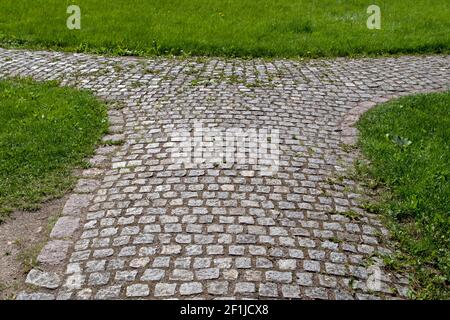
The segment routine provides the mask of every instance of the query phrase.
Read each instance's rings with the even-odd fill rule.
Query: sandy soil
[[[25,279],[27,273],[35,263],[35,259],[46,241],[50,232],[50,227],[56,218],[60,213],[67,197],[65,197],[44,204],[40,211],[30,212],[25,212],[21,211],[13,213],[8,220],[0,225],[0,299],[14,299],[17,294],[25,288]]]

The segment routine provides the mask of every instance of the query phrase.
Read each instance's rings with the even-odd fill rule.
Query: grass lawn
[[[107,117],[105,105],[101,103],[88,92],[59,87],[55,82],[37,83],[30,80],[14,80],[0,80],[0,222],[13,210],[20,209],[34,209],[39,208],[39,204],[46,200],[63,195],[72,187],[75,180],[72,174],[73,169],[85,165],[84,158],[93,152],[94,146],[100,137],[107,129]]]
[[[228,56],[295,57],[339,56],[412,53],[437,53],[450,51],[450,2],[446,0],[369,0],[229,0],[223,1],[201,0],[94,0],[72,1],[48,0],[1,0],[0,5],[0,46],[47,48],[74,51],[84,51],[107,54],[129,55],[182,54]],[[68,4],[78,4],[81,9],[81,30],[67,30],[66,25]],[[369,30],[366,25],[368,5],[380,5],[382,18],[381,30]]]
[[[384,186],[381,197],[377,203],[369,205],[369,209],[386,214],[394,235],[404,252],[396,257],[387,258],[388,265],[395,267],[407,266],[413,275],[412,288],[417,298],[450,298],[450,92],[446,93],[423,95],[404,98],[376,107],[364,115],[358,125],[361,133],[360,144],[363,152],[371,162],[360,171],[373,187],[380,185]]]

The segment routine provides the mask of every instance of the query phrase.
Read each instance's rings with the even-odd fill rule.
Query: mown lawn
[[[107,129],[107,120],[106,107],[89,93],[85,91],[59,87],[55,82],[36,83],[30,80],[0,80],[0,223],[12,210],[23,209],[30,210],[39,208],[41,202],[63,195],[72,187],[74,182],[73,169],[85,165],[84,158],[92,153],[95,145],[100,137]]]
[[[450,52],[450,2],[446,0],[372,0],[227,0],[223,1],[201,0],[94,0],[72,1],[48,0],[1,0],[0,5],[0,45],[51,48],[62,50],[128,55],[181,54],[228,56],[303,57]],[[381,7],[382,21],[381,30],[369,30],[366,26],[368,5],[376,4]],[[68,4],[78,4],[81,9],[81,30],[67,30],[66,25]]]
[[[371,186],[383,186],[382,198],[367,207],[373,211],[383,213],[388,217],[393,234],[400,244],[403,253],[393,257],[386,257],[386,262],[392,267],[398,268],[405,267],[413,274],[412,287],[415,298],[450,298],[450,92],[446,93],[422,95],[404,98],[376,107],[364,115],[358,125],[361,133],[360,144],[363,152],[370,161],[370,165],[360,169]]]

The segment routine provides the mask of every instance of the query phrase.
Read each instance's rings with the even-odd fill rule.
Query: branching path
[[[377,254],[389,253],[387,231],[376,216],[364,212],[359,205],[365,193],[350,179],[342,178],[355,156],[345,144],[354,142],[355,130],[351,127],[359,114],[374,104],[395,97],[416,92],[450,89],[450,56],[401,57],[397,58],[294,61],[230,60],[194,58],[183,60],[160,58],[149,59],[109,58],[87,55],[0,49],[0,77],[30,76],[38,80],[60,80],[62,84],[91,90],[100,97],[112,101],[110,112],[111,134],[104,138],[108,146],[100,147],[90,161],[93,167],[84,171],[51,235],[51,239],[39,256],[40,267],[30,272],[27,281],[33,285],[28,292],[19,295],[19,299],[58,298],[62,299],[143,298],[286,298],[353,299],[403,297],[406,291],[407,278],[384,271]],[[252,165],[203,163],[195,167],[178,166],[171,161],[170,151],[174,144],[169,135],[177,130],[190,129],[198,119],[206,126],[221,128],[274,128],[280,131],[280,167],[274,175],[268,177]]]

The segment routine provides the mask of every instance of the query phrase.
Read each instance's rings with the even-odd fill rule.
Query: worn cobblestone
[[[38,80],[59,80],[61,84],[89,90],[109,103],[110,132],[103,140],[118,141],[117,145],[99,147],[90,161],[92,168],[85,170],[63,210],[63,216],[52,233],[52,238],[38,257],[44,269],[50,265],[59,275],[46,280],[42,293],[21,293],[19,299],[54,299],[187,298],[193,297],[210,298],[356,299],[401,298],[407,294],[405,277],[385,271],[381,265],[382,283],[380,290],[370,290],[366,284],[370,256],[377,252],[390,253],[389,242],[379,240],[389,234],[377,217],[364,211],[359,205],[365,191],[353,181],[344,178],[344,186],[335,178],[345,173],[357,154],[342,147],[355,142],[356,131],[353,125],[360,114],[376,104],[410,93],[450,89],[449,56],[423,56],[369,59],[313,60],[309,61],[216,59],[120,58],[51,52],[0,49],[0,77],[29,76]],[[275,128],[279,130],[279,168],[273,175],[259,170],[255,164],[222,163],[199,163],[191,167],[172,163],[171,154],[176,141],[171,139],[174,132],[191,128],[198,119],[210,128],[223,131],[229,128]],[[356,211],[361,217],[352,221],[343,213]]]

